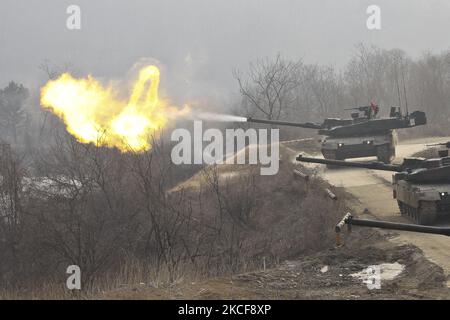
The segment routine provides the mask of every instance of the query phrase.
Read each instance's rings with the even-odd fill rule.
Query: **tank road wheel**
[[[433,224],[436,219],[437,213],[437,207],[436,203],[429,201],[421,201],[417,210],[417,223],[421,225],[428,225]]]
[[[378,161],[388,164],[389,163],[394,159],[395,155],[395,151],[390,144],[385,144],[387,145],[382,145],[377,147],[377,155]]]
[[[401,215],[403,216],[407,214],[405,208],[405,204],[402,202],[398,200],[397,201],[400,212]]]

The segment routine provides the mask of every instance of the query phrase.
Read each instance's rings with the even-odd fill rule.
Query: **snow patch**
[[[321,273],[325,273],[328,272],[329,269],[328,266],[323,266],[325,267],[322,267],[320,271]]]
[[[351,274],[352,277],[357,278],[364,282],[366,282],[371,278],[375,276],[379,277],[379,281],[388,280],[393,280],[402,273],[405,268],[405,266],[396,262],[394,263],[385,263],[377,265],[370,266],[366,268],[359,272]],[[374,270],[379,270],[379,274],[374,274]]]

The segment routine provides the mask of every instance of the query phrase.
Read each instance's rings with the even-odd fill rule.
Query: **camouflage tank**
[[[396,165],[377,162],[349,162],[337,160],[326,159],[310,158],[299,155],[296,160],[303,162],[316,163],[338,166],[356,167],[395,172],[392,179],[393,189],[393,198],[397,200],[401,214],[411,219],[416,223],[424,225],[433,224],[439,214],[450,214],[450,158],[448,155],[448,150],[440,150],[438,158],[429,159],[421,158],[405,158],[402,164]]]
[[[395,129],[408,128],[426,124],[426,116],[424,112],[416,111],[405,116],[402,115],[400,107],[391,107],[390,116],[385,118],[378,118],[379,107],[373,103],[370,106],[365,106],[347,109],[345,110],[356,110],[351,115],[352,119],[326,118],[323,123],[300,123],[247,118],[248,122],[299,127],[313,129],[317,129],[319,134],[323,136],[321,140],[321,151],[325,159],[334,159],[343,160],[352,158],[376,156],[380,162],[389,163],[395,158],[395,152],[397,141]]]

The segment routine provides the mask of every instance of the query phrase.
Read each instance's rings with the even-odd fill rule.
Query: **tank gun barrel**
[[[352,225],[367,227],[372,227],[384,229],[394,230],[415,232],[433,234],[437,234],[441,235],[450,236],[450,228],[446,227],[427,226],[421,225],[400,223],[383,221],[365,219],[361,219],[355,218],[348,212],[341,221],[336,225],[335,229],[338,234],[340,232],[344,224],[351,226]]]
[[[320,124],[307,122],[308,123],[302,123],[290,122],[274,120],[257,119],[249,117],[248,116],[247,121],[248,122],[259,123],[266,124],[279,125],[297,127],[313,129],[320,129],[324,127]]]
[[[446,142],[438,143],[431,144],[427,144],[426,146],[428,147],[435,146],[446,146],[446,148],[450,149],[450,141]]]
[[[324,159],[318,158],[306,157],[302,155],[298,155],[296,160],[302,162],[314,163],[339,166],[354,167],[371,169],[378,170],[397,172],[401,172],[403,171],[402,167],[397,165],[385,164],[381,162],[349,162],[340,160]]]

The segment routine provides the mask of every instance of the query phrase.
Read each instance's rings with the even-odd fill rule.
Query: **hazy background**
[[[237,91],[237,86],[231,72],[232,68],[245,68],[249,62],[261,57],[271,57],[277,53],[293,59],[301,58],[307,63],[333,64],[338,68],[347,63],[357,43],[373,44],[386,49],[400,48],[414,58],[426,51],[438,52],[449,48],[448,33],[450,29],[450,0],[378,0],[374,1],[342,0],[303,1],[299,0],[173,0],[156,1],[80,0],[1,0],[0,5],[0,87],[4,87],[10,79],[21,83],[30,88],[36,88],[46,77],[37,67],[46,59],[55,64],[70,63],[80,76],[89,73],[101,78],[121,78],[140,57],[150,57],[158,60],[163,66],[163,88],[170,96],[182,99],[187,97],[208,96],[225,97],[232,91]],[[382,31],[369,31],[366,27],[366,9],[371,3],[381,6]],[[82,30],[68,30],[66,26],[66,8],[71,4],[80,5],[82,13]]]

